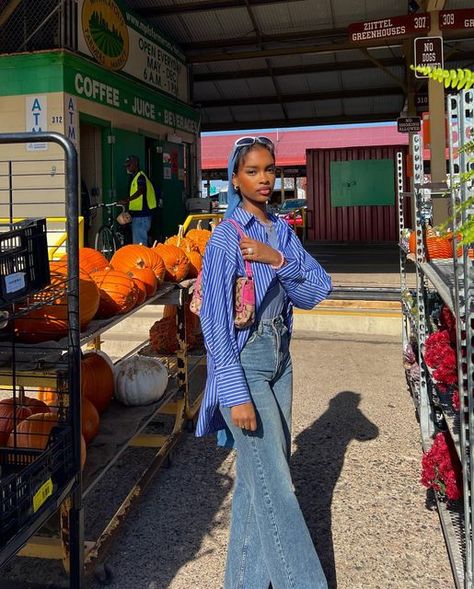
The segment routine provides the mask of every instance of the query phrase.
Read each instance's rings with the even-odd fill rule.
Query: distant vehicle
[[[307,199],[303,198],[294,198],[290,199],[286,199],[277,210],[277,215],[282,218],[286,221],[292,226],[303,226],[303,218],[301,213],[301,209],[306,209],[307,205]]]

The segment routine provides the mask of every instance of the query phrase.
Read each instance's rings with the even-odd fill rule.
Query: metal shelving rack
[[[20,421],[16,406],[21,402],[22,388],[26,385],[22,382],[23,362],[20,357],[13,326],[4,327],[0,350],[6,359],[0,370],[0,385],[3,391],[12,395],[14,411],[12,436],[13,446],[10,452],[26,456],[16,465],[13,474],[9,473],[12,456],[7,448],[3,448],[0,475],[2,482],[2,495],[0,499],[3,517],[8,510],[14,510],[17,523],[12,533],[0,539],[0,566],[6,563],[48,519],[60,506],[64,507],[63,514],[68,523],[69,533],[67,551],[64,556],[71,589],[81,588],[83,565],[81,466],[80,350],[78,237],[78,186],[77,153],[72,143],[62,135],[55,133],[15,133],[0,135],[0,144],[9,146],[42,143],[55,144],[62,148],[65,169],[64,174],[65,209],[68,259],[67,265],[68,277],[59,288],[66,301],[66,314],[69,329],[58,360],[46,373],[37,376],[29,385],[38,388],[38,383],[48,386],[55,386],[62,399],[57,421],[44,445],[44,449],[38,451],[30,441],[20,444],[16,428]],[[31,304],[27,296],[21,300],[13,301],[8,309],[9,319],[15,327],[21,315],[22,304],[28,311],[47,303],[50,299]],[[16,211],[15,205],[12,167],[10,162],[6,174],[8,181],[6,190],[9,213],[9,223],[13,225]],[[28,191],[34,194],[37,184]],[[22,274],[21,268],[16,268],[17,274]],[[65,441],[59,444],[61,437]]]
[[[428,449],[440,418],[453,440],[463,471],[463,505],[449,507],[437,497],[437,504],[457,589],[472,589],[474,585],[474,547],[473,543],[474,485],[473,473],[474,459],[471,451],[474,435],[474,360],[473,356],[474,320],[474,260],[468,256],[468,247],[462,247],[462,254],[457,256],[459,247],[456,242],[458,227],[474,213],[474,207],[462,207],[462,212],[453,219],[454,255],[453,259],[435,261],[426,261],[423,236],[425,226],[432,218],[432,199],[450,192],[452,209],[474,197],[474,183],[462,181],[463,175],[474,168],[463,148],[470,139],[474,124],[474,90],[468,90],[448,97],[448,117],[450,156],[450,175],[449,187],[434,186],[424,182],[423,171],[423,143],[420,135],[413,135],[411,144],[413,159],[413,179],[415,207],[416,254],[408,254],[401,246],[400,250],[401,292],[407,292],[406,267],[410,261],[415,264],[417,284],[415,296],[418,308],[414,322],[407,304],[403,304],[403,340],[404,346],[414,336],[418,345],[418,360],[420,368],[420,383],[411,391],[417,405],[423,448]],[[455,414],[442,408],[436,401],[436,390],[429,371],[423,360],[423,345],[428,334],[427,301],[430,292],[436,292],[453,313],[456,319],[458,382],[460,401],[460,412]],[[405,226],[403,210],[405,194],[400,187],[401,166],[399,166],[399,183],[398,200],[400,219],[400,239]]]

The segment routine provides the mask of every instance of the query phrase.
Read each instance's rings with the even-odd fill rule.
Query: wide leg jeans
[[[230,408],[221,407],[222,414],[234,437],[237,454],[237,475],[232,506],[232,518],[225,577],[224,589],[269,589],[270,581],[274,589],[327,589],[327,582],[294,491],[289,467],[291,436],[292,368],[289,352],[289,335],[283,319],[279,318],[259,322],[241,353],[241,361],[257,415],[257,430],[253,432],[235,427],[231,419]]]

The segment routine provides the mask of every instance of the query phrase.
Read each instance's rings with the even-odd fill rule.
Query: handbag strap
[[[231,218],[227,219],[227,221],[231,223],[236,228],[240,238],[244,236],[244,233],[239,223],[233,219]],[[253,274],[251,266],[251,264],[248,260],[244,260],[245,266],[245,271],[248,278],[253,278]]]

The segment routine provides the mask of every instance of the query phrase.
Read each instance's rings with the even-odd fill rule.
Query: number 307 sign
[[[444,68],[443,51],[443,38],[438,36],[436,37],[423,37],[415,38],[414,43],[414,54],[415,66],[429,66],[435,68]],[[426,76],[415,70],[415,76],[418,78],[426,78]]]

